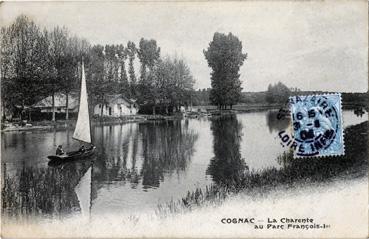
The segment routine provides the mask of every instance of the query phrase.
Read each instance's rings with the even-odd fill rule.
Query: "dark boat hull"
[[[63,155],[51,155],[46,158],[50,159],[49,164],[50,165],[56,165],[73,161],[85,159],[89,159],[95,154],[96,148],[97,147],[93,147],[89,149],[88,149],[83,152],[76,151],[72,152],[69,152]]]

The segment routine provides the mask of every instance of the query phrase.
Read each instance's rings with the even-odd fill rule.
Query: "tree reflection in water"
[[[206,173],[211,175],[214,182],[218,185],[229,187],[239,187],[241,183],[245,173],[248,169],[244,159],[241,157],[240,148],[242,126],[237,119],[236,115],[229,115],[225,116],[213,118],[211,122],[211,129],[213,133],[213,149],[215,156],[211,160]]]
[[[174,173],[178,173],[185,170],[190,159],[194,151],[193,148],[198,136],[194,131],[189,129],[187,124],[177,120],[136,124],[132,124],[128,128],[124,129],[122,134],[118,133],[116,138],[111,138],[117,128],[116,126],[106,134],[106,128],[102,127],[98,133],[100,138],[99,147],[102,149],[95,165],[93,178],[94,184],[99,184],[99,182],[109,182],[118,181],[130,183],[132,188],[136,188],[141,183],[144,189],[160,186],[160,182],[164,180],[165,175],[170,175]]]
[[[136,184],[138,175],[136,166],[133,159],[131,167],[127,167],[128,155],[130,146],[130,142],[136,144],[137,144],[138,136],[136,128],[130,124],[123,128],[118,125],[116,126],[103,126],[96,129],[97,141],[99,150],[97,159],[94,166],[93,181],[94,183],[103,181],[107,182],[118,181],[129,182],[134,186]],[[134,150],[133,155],[137,154],[137,146]]]
[[[13,169],[16,172],[8,172],[6,163],[3,166],[2,201],[3,214],[13,217],[21,217],[45,215],[53,216],[67,214],[80,210],[79,202],[76,194],[74,190],[80,179],[92,164],[89,161],[70,164],[65,164],[64,166],[55,168],[51,167],[40,168],[32,167],[24,167]]]
[[[271,133],[273,133],[273,131],[278,132],[285,129],[289,126],[290,122],[290,119],[287,117],[279,118],[278,115],[278,111],[274,110],[273,110],[266,112],[266,119],[270,134]]]
[[[198,136],[193,131],[188,129],[188,124],[182,125],[182,121],[167,121],[165,122],[156,122],[154,127],[149,124],[141,124],[139,130],[142,136],[143,154],[144,160],[141,172],[142,178],[142,183],[144,188],[151,187],[158,187],[164,178],[164,174],[178,173],[185,170],[188,162],[189,162],[194,151],[193,148]]]
[[[232,167],[230,157],[225,157],[227,151],[221,150],[225,145],[229,139],[237,142],[236,138],[226,134],[226,126],[230,132],[232,127],[218,119],[212,122],[212,127],[214,135],[214,151],[216,155],[212,160],[207,171],[214,177],[215,184],[208,187],[204,192],[199,188],[194,191],[188,192],[186,196],[174,203],[161,205],[160,212],[168,212],[179,211],[179,208],[191,208],[192,205],[200,205],[206,202],[218,203],[228,197],[230,193],[237,193],[242,192],[257,195],[259,191],[263,194],[280,186],[297,187],[301,187],[306,184],[325,182],[344,178],[348,179],[366,177],[368,173],[367,169],[368,165],[368,121],[349,127],[345,129],[345,156],[339,156],[319,157],[301,158],[293,159],[293,151],[287,151],[279,155],[276,160],[283,166],[281,169],[272,168],[259,171],[248,171],[244,173]],[[233,152],[228,155],[237,155],[237,147],[235,147]],[[241,163],[235,160],[234,165],[242,165],[242,160]],[[231,185],[235,181],[237,186]],[[239,179],[234,177],[238,175]]]

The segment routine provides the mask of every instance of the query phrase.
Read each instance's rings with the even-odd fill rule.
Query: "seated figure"
[[[86,149],[85,148],[83,144],[79,149],[79,152],[85,152]]]
[[[58,145],[57,149],[56,150],[56,155],[63,155],[64,153],[64,149],[63,151],[62,145]]]

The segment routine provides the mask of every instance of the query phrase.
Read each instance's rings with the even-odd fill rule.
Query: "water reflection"
[[[290,119],[288,118],[281,118],[277,117],[278,115],[278,111],[274,110],[273,110],[266,112],[266,119],[268,127],[270,133],[277,132],[278,132],[285,129],[289,126],[290,122]]]
[[[3,170],[2,179],[3,211],[8,214],[21,217],[29,215],[43,215],[47,216],[78,213],[86,210],[90,204],[82,202],[86,195],[90,195],[91,214],[133,212],[155,208],[158,203],[179,199],[189,191],[204,188],[212,183],[232,187],[243,185],[263,186],[267,183],[274,185],[280,182],[293,182],[302,177],[326,178],[325,175],[333,175],[338,172],[344,172],[348,168],[353,171],[361,167],[351,165],[362,165],[363,161],[351,159],[367,159],[367,152],[356,147],[354,143],[360,139],[360,147],[367,149],[363,145],[366,131],[362,129],[345,134],[347,158],[317,160],[292,161],[276,137],[276,132],[288,126],[288,122],[278,121],[275,112],[256,112],[209,119],[205,118],[184,120],[154,122],[95,127],[93,133],[98,150],[96,159],[92,166],[85,162],[74,163],[55,168],[48,167],[46,156],[55,151],[55,145],[62,143],[66,150],[78,148],[78,143],[71,139],[73,130],[17,133],[3,133],[1,143]],[[344,127],[361,123],[368,119],[356,115],[354,111],[343,111]]]
[[[159,187],[160,183],[163,179],[165,173],[171,174],[175,172],[184,171],[192,156],[194,143],[197,137],[193,132],[188,130],[188,127],[185,123],[182,128],[181,121],[167,121],[164,123],[156,123],[155,127],[150,126],[147,124],[140,124],[139,131],[142,136],[143,154],[144,161],[141,171],[143,188],[152,187]]]
[[[74,189],[81,178],[91,165],[89,161],[70,164],[66,164],[62,167],[53,168],[51,167],[40,168],[34,167],[27,167],[24,165],[15,172],[8,172],[7,164],[3,163],[3,173],[4,177],[2,185],[2,203],[3,213],[15,217],[21,216],[48,215],[62,215],[71,213],[80,210],[80,204]]]
[[[346,151],[344,156],[314,157],[306,158],[308,157],[293,159],[293,151],[286,151],[276,157],[276,161],[283,167],[279,168],[266,168],[262,170],[252,171],[252,170],[240,175],[240,179],[233,184],[214,184],[203,192],[200,188],[190,192],[179,201],[179,205],[186,208],[190,205],[198,205],[205,200],[210,201],[217,202],[229,196],[229,192],[237,193],[241,191],[250,195],[261,195],[268,195],[265,193],[271,190],[287,188],[294,187],[302,188],[313,183],[317,186],[322,182],[325,182],[340,179],[354,179],[363,177],[367,177],[368,159],[368,122],[364,122],[345,129],[345,144]]]
[[[96,161],[93,176],[94,181],[106,181],[110,182],[117,181],[127,181],[131,183],[133,189],[138,182],[139,173],[135,164],[135,160],[137,153],[137,146],[132,149],[130,148],[130,144],[137,145],[138,138],[137,125],[128,125],[124,126],[120,125],[121,126],[103,126],[95,129],[95,133],[97,141],[97,145],[99,150],[98,154],[98,158]],[[132,164],[130,167],[127,163],[128,159],[128,152],[132,155],[131,159]]]
[[[214,157],[210,161],[207,171],[207,173],[211,175],[214,182],[219,185],[232,186],[237,186],[241,181],[245,172],[248,168],[244,160],[241,156],[240,150],[241,134],[242,126],[237,119],[236,115],[231,115],[212,119],[211,124],[211,129],[213,133],[213,145]]]
[[[97,142],[101,150],[96,163],[93,178],[95,181],[106,182],[121,181],[130,183],[131,188],[137,188],[138,184],[142,184],[143,189],[159,187],[165,176],[166,175],[170,176],[174,173],[178,173],[185,170],[192,156],[194,145],[198,137],[193,130],[188,129],[188,123],[187,125],[181,121],[166,121],[162,122],[157,122],[137,124],[132,124],[114,127],[108,126],[101,127],[96,129],[95,133],[100,140]]]

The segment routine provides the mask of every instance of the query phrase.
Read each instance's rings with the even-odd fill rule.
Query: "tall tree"
[[[119,60],[120,64],[120,75],[119,79],[121,92],[122,93],[126,96],[131,97],[129,88],[129,84],[126,71],[125,64],[125,60],[127,59],[127,55],[128,53],[126,48],[121,44],[119,44],[117,50],[117,56]]]
[[[165,108],[165,112],[168,114],[168,110],[169,106],[173,106],[178,110],[181,105],[189,103],[193,89],[194,80],[191,73],[189,68],[183,59],[173,58],[167,57],[160,61],[159,61],[156,68],[154,68],[155,74],[154,83],[151,91],[155,93],[154,98],[158,100],[160,104]]]
[[[143,38],[142,37],[139,43],[139,49],[137,50],[139,61],[140,59],[141,67],[141,81],[145,81],[146,79],[147,69],[152,70],[158,61],[160,57],[160,47],[157,46],[156,40],[150,39],[152,40],[147,40]]]
[[[100,114],[103,115],[103,108],[106,103],[106,96],[110,89],[109,81],[105,80],[105,66],[104,68],[105,59],[104,46],[98,45],[94,45],[91,49],[89,54],[88,65],[88,78],[90,82],[90,91],[93,98],[93,104],[99,104],[101,109]]]
[[[238,102],[241,96],[241,82],[239,79],[239,70],[247,56],[247,54],[242,53],[242,42],[235,36],[231,32],[227,35],[216,32],[213,37],[213,39],[208,48],[204,50],[204,54],[210,68],[212,68],[211,77],[211,84],[212,88],[210,94],[210,99],[213,104],[217,105],[219,109],[224,108],[228,105],[231,107]]]
[[[61,91],[65,94],[66,98],[66,114],[65,119],[68,120],[69,118],[69,95],[71,91],[77,88],[77,84],[79,76],[78,71],[78,67],[79,57],[74,55],[72,51],[69,48],[68,51],[63,55],[61,59],[61,63],[62,67],[59,73],[61,78],[62,78],[61,85]]]
[[[78,88],[81,74],[80,69],[80,63],[84,57],[85,61],[88,58],[86,57],[88,50],[89,44],[86,40],[76,37],[72,37],[68,39],[66,54],[62,58],[62,63],[63,67],[61,72],[63,79],[61,82],[62,87],[62,91],[66,96],[66,114],[65,119],[68,120],[69,118],[69,96],[72,91]]]
[[[173,91],[171,96],[172,104],[176,106],[178,111],[178,107],[185,104],[188,105],[190,102],[192,96],[193,88],[195,81],[191,73],[190,69],[183,59],[176,59],[175,57],[174,61],[175,69],[175,81],[174,79],[175,86],[175,90]]]
[[[41,67],[45,57],[41,55],[44,52],[40,48],[41,31],[37,25],[27,17],[24,15],[20,15],[10,26],[1,29],[1,63],[2,99],[4,103],[8,108],[15,108],[20,106],[23,113],[26,105],[31,105],[37,101],[42,95],[42,91],[43,91],[41,82],[43,72]]]
[[[68,38],[68,31],[65,27],[61,28],[57,25],[50,33],[50,52],[51,60],[55,68],[56,72],[56,76],[51,75],[47,79],[47,83],[45,84],[50,93],[52,97],[52,121],[55,121],[55,94],[62,90],[64,84],[62,83],[65,79],[65,74],[66,72],[65,67],[69,60],[67,56],[67,52]]]
[[[104,49],[105,55],[104,64],[106,79],[107,81],[112,82],[112,84],[119,82],[119,65],[118,50],[118,46],[114,45],[105,45],[105,51]]]
[[[155,109],[158,102],[158,90],[155,86],[155,74],[154,69],[157,65],[160,58],[160,49],[157,45],[156,41],[152,39],[148,40],[141,38],[137,52],[141,64],[140,73],[140,80],[138,85],[139,97],[141,103],[145,102],[153,105],[153,114],[155,114]]]
[[[129,71],[130,84],[131,92],[131,96],[136,97],[137,95],[136,90],[136,86],[137,82],[136,81],[136,77],[134,67],[134,63],[135,57],[137,50],[135,45],[134,42],[129,41],[127,44],[127,52],[129,60],[129,68],[128,73]]]
[[[121,43],[117,48],[117,53],[118,59],[120,63],[120,68],[119,66],[120,72],[119,80],[120,86],[120,93],[121,93],[128,97],[131,97],[131,92],[129,88],[129,84],[126,69],[125,62],[127,59],[128,53],[127,48],[125,48]]]

